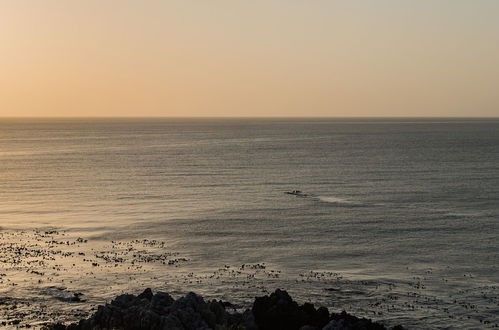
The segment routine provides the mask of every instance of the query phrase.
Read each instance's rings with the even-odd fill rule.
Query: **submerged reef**
[[[150,330],[154,329],[189,330],[227,329],[236,330],[339,330],[382,330],[387,328],[383,325],[364,318],[359,318],[349,314],[344,311],[340,313],[330,313],[326,307],[315,308],[313,304],[307,303],[300,305],[294,301],[287,292],[278,289],[270,295],[256,298],[251,309],[247,309],[243,312],[231,303],[218,300],[205,301],[203,297],[191,292],[185,296],[175,300],[168,293],[162,292],[153,293],[151,289],[147,289],[137,296],[130,294],[124,294],[117,297],[109,304],[99,306],[97,310],[91,317],[69,325],[59,324],[48,325],[45,329],[56,330],[82,330],[117,329]],[[402,330],[403,326],[396,326],[391,330]]]

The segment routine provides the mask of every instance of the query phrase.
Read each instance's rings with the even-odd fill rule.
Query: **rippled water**
[[[0,288],[4,301],[17,303],[18,315],[4,309],[0,315],[4,320],[21,314],[33,324],[52,318],[70,320],[86,313],[93,304],[101,303],[124,291],[136,292],[147,286],[180,294],[190,290],[244,304],[255,296],[282,286],[298,299],[345,310],[392,324],[402,323],[412,328],[494,328],[499,321],[499,201],[499,120],[416,119],[292,119],[271,120],[241,119],[91,119],[63,120],[5,119],[0,121],[0,201],[1,251]],[[45,314],[32,316],[28,304],[41,305]],[[66,301],[76,292],[83,293],[85,302]],[[291,190],[302,190],[303,197],[283,193]]]

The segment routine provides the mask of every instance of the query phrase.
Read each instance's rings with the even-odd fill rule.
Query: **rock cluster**
[[[171,297],[168,293],[160,292],[153,294],[149,288],[137,296],[129,294],[120,295],[109,304],[99,307],[95,314],[88,319],[82,320],[78,323],[69,325],[55,324],[47,328],[54,330],[78,330],[111,329],[149,330],[156,329],[181,330],[205,330],[209,329],[254,330],[347,330],[354,329],[371,330],[386,329],[383,325],[375,323],[370,320],[353,316],[345,312],[338,314],[330,314],[327,308],[321,307],[317,309],[311,304],[307,303],[299,305],[292,299],[286,291],[277,290],[269,296],[256,298],[252,307],[243,313],[230,312],[225,309],[230,303],[214,300],[207,302],[201,296],[191,293],[176,300]],[[401,325],[392,329],[402,330]]]

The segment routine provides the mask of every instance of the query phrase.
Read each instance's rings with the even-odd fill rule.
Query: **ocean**
[[[229,300],[246,309],[253,298],[283,287],[298,301],[326,306],[332,311],[346,311],[391,325],[401,324],[411,329],[469,329],[498,327],[499,319],[499,119],[390,118],[292,119],[108,119],[0,119],[0,322],[18,319],[21,324],[41,325],[49,320],[74,321],[88,314],[96,304],[103,303],[124,292],[140,293],[146,286],[178,296],[192,290],[210,298]],[[300,189],[300,195],[285,194]]]

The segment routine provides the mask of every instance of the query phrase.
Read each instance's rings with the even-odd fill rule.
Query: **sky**
[[[499,117],[499,1],[495,0],[253,0],[249,1],[159,0],[0,0],[0,116],[12,117],[37,116],[75,117],[109,116],[226,116],[231,117],[328,116],[430,116]]]

